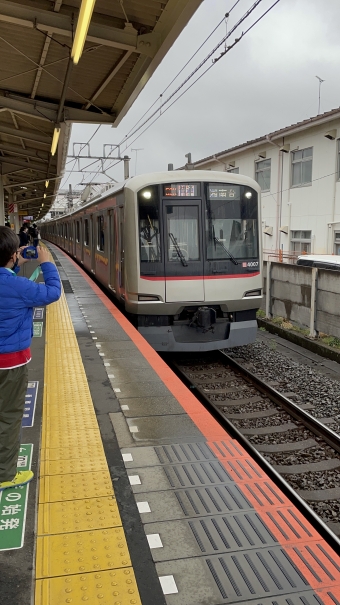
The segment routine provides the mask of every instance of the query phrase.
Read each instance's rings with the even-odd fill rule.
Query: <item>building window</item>
[[[76,223],[76,240],[78,244],[80,241],[80,224],[78,220]]]
[[[307,185],[312,183],[312,159],[313,151],[312,147],[292,152],[292,187]]]
[[[311,247],[312,231],[291,231],[291,251],[300,254],[307,253],[305,254],[311,253]]]
[[[97,248],[98,250],[103,252],[104,250],[105,239],[104,234],[104,217],[105,216],[101,215],[97,218]]]
[[[255,179],[261,188],[262,191],[270,191],[271,175],[271,159],[266,159],[261,161],[256,162],[255,167]]]
[[[234,167],[236,168],[231,168],[227,169],[227,172],[230,173],[239,174],[239,167]]]
[[[89,244],[89,223],[88,219],[85,219],[84,224],[84,245],[88,246]]]
[[[340,232],[335,232],[334,237],[334,252],[336,255],[340,255]]]

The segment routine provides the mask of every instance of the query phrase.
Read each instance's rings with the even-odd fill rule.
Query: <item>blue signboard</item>
[[[34,417],[37,397],[39,381],[32,381],[28,382],[28,386],[25,398],[25,405],[23,417],[22,422],[22,427],[32,427],[34,423]]]
[[[44,308],[34,308],[33,320],[43,320],[44,312]]]

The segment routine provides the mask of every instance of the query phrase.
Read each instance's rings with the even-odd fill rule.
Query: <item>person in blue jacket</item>
[[[46,248],[38,247],[38,256],[45,283],[36,283],[26,278],[17,276],[20,266],[27,260],[22,257],[19,249],[19,238],[10,228],[0,226],[0,492],[5,489],[23,485],[29,482],[33,477],[33,471],[21,471],[16,468],[20,446],[20,436],[22,419],[28,382],[28,374],[27,365],[31,359],[30,346],[33,333],[33,307],[46,305],[57,301],[61,294],[61,285],[58,272],[54,264],[49,261],[49,253]]]

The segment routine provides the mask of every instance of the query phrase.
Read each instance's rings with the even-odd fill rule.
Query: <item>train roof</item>
[[[54,221],[70,217],[75,213],[92,205],[97,204],[122,190],[126,187],[134,191],[137,191],[142,188],[157,183],[167,183],[200,181],[204,181],[208,180],[212,182],[231,183],[247,185],[256,190],[260,194],[261,190],[257,182],[253,179],[245,175],[231,173],[222,171],[200,170],[175,170],[171,171],[153,172],[132,177],[124,181],[115,184],[100,195],[93,198],[88,202],[78,206],[71,212],[51,220]]]

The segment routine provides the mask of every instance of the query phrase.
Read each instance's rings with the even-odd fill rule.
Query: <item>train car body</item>
[[[100,197],[76,209],[69,214],[41,225],[42,237],[56,244],[75,258],[123,303],[127,312],[134,318],[139,331],[156,350],[164,352],[185,351],[205,351],[248,344],[256,338],[256,311],[260,307],[262,295],[261,206],[259,185],[249,177],[221,172],[188,170],[146,174],[134,177],[106,192]]]

